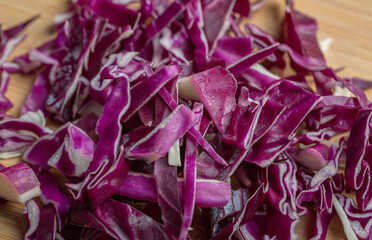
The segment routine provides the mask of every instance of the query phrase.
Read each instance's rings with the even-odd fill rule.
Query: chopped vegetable
[[[0,30],[0,159],[22,156],[23,163],[8,167],[0,165],[0,198],[25,204],[25,213],[28,223],[25,239],[68,239],[68,233],[73,231],[79,239],[182,239],[234,239],[296,239],[295,226],[311,207],[316,215],[313,239],[325,239],[328,225],[335,214],[339,216],[349,239],[369,239],[372,234],[371,146],[372,106],[363,91],[372,87],[371,82],[357,78],[342,78],[327,63],[316,37],[317,24],[314,19],[296,11],[293,1],[287,0],[281,39],[277,40],[259,27],[242,21],[263,5],[265,1],[231,0],[160,0],[152,1],[74,0],[68,13],[58,15],[55,25],[56,37],[8,63],[11,51],[26,37],[18,34],[37,17],[5,31]],[[6,114],[13,104],[5,96],[11,73],[35,74],[36,78],[18,119]],[[292,69],[278,75],[271,73],[271,67]],[[46,119],[58,126],[53,130],[45,125]],[[346,196],[345,192],[354,193],[356,201]],[[333,139],[340,133],[344,135],[339,141]]]
[[[1,166],[0,175],[1,188],[0,189],[0,197],[10,201],[24,203],[35,197],[39,196],[41,194],[40,187],[40,183],[32,169],[24,163],[20,163],[10,167],[5,167]]]

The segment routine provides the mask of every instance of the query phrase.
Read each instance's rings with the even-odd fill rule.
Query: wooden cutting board
[[[314,17],[318,20],[319,26],[318,40],[332,38],[332,43],[325,55],[329,66],[336,68],[345,68],[338,75],[343,76],[356,76],[372,80],[372,0],[362,0],[352,1],[346,0],[295,0],[295,9]],[[0,22],[5,29],[38,14],[42,15],[25,31],[29,37],[15,49],[13,56],[21,54],[53,37],[52,25],[55,13],[67,11],[69,5],[67,0],[0,0]],[[8,202],[0,206],[0,239],[22,239],[26,228],[26,221],[23,215],[23,205]],[[284,0],[267,0],[266,6],[254,13],[250,21],[260,26],[267,31],[277,36],[284,13]],[[31,88],[34,76],[12,75],[7,95],[15,105],[8,113],[17,117],[21,104],[25,101],[27,94]],[[302,218],[296,229],[300,239],[310,239],[315,223],[314,219],[315,215],[311,212],[308,216]],[[336,216],[332,221],[327,234],[327,239],[346,239],[340,220]],[[7,166],[17,163],[18,159],[4,160],[1,163]],[[372,90],[366,93],[372,98]]]

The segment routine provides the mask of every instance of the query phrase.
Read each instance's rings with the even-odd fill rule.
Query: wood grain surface
[[[366,79],[372,79],[372,0],[367,0],[294,0],[296,9],[317,19],[319,26],[318,39],[333,38],[329,49],[325,54],[329,66],[336,68],[345,67],[338,75],[343,76],[356,76]],[[52,25],[55,13],[67,11],[69,5],[67,0],[0,0],[0,22],[5,29],[38,14],[42,15],[26,31],[28,38],[16,48],[13,56],[21,54],[53,37]],[[26,221],[23,215],[23,205],[9,202],[0,206],[0,239],[22,239],[26,228]],[[267,31],[277,36],[284,16],[284,0],[267,0],[266,6],[254,13],[250,21],[260,26]],[[32,86],[34,76],[25,76],[13,74],[8,90],[7,95],[15,105],[8,113],[18,117],[19,110]],[[310,211],[309,215],[301,219],[296,229],[300,239],[309,239],[313,231],[315,214]],[[327,234],[327,240],[340,239],[346,239],[340,220],[336,216],[332,221]],[[6,166],[12,165],[20,161],[19,159],[1,161]],[[366,93],[372,97],[372,91]]]

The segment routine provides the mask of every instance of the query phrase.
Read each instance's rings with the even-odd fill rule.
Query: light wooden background
[[[319,26],[318,40],[322,40],[329,37],[333,39],[329,49],[325,54],[328,64],[334,68],[345,67],[340,76],[356,76],[372,80],[372,0],[366,0],[294,0],[296,9],[314,17],[318,20]],[[0,22],[5,29],[40,13],[42,17],[35,21],[26,31],[28,38],[22,44],[18,46],[13,56],[21,54],[53,37],[52,26],[54,14],[68,10],[68,0],[0,0]],[[23,239],[26,222],[23,216],[23,205],[8,202],[0,206],[0,239]],[[277,36],[279,27],[284,14],[284,0],[268,0],[264,7],[253,14],[251,21]],[[31,88],[34,76],[28,76],[12,75],[7,95],[15,105],[9,113],[17,116],[21,105],[26,98],[28,92]],[[300,239],[309,239],[315,226],[314,214],[310,213],[308,217],[302,218],[296,229]],[[327,233],[327,239],[331,240],[338,239],[346,239],[339,219],[335,216]],[[11,165],[20,160],[7,160],[1,162],[5,165]],[[372,90],[367,94],[372,97]]]

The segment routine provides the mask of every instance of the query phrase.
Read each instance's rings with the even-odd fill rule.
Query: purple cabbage
[[[305,90],[288,81],[284,81],[272,89],[273,93],[270,97],[270,99],[284,105],[286,108],[277,121],[273,126],[258,142],[253,145],[251,150],[246,157],[247,161],[257,164],[263,167],[271,164],[286,147],[288,147],[291,141],[291,137],[294,137],[294,132],[306,117],[308,113],[312,110],[321,99],[320,97]],[[286,121],[287,119],[291,119],[291,123],[289,126]]]
[[[229,184],[224,182],[215,180],[197,179],[195,189],[195,206],[200,207],[224,206],[229,200],[230,196],[230,188]],[[127,176],[124,180],[117,193],[116,194],[128,197],[138,200],[142,200],[146,201],[157,202],[157,193],[153,176],[146,174],[137,173],[133,172],[129,172]],[[181,204],[183,204],[184,194],[184,179],[177,178],[177,181]]]
[[[165,230],[163,225],[127,204],[110,199],[101,204],[96,210],[85,209],[79,206],[75,207],[72,212],[71,221],[79,225],[84,225],[98,229],[116,239],[141,239],[145,238],[150,239],[170,239],[170,238]]]
[[[53,167],[57,169],[67,176],[82,176],[87,170],[93,156],[93,141],[82,130],[70,123],[67,123],[59,128],[59,129],[52,134],[43,136],[36,140],[27,150],[23,155],[23,159],[28,163],[46,169]]]
[[[325,239],[327,229],[334,215],[338,214],[349,238],[369,239],[372,193],[370,189],[372,148],[370,144],[371,104],[363,91],[372,86],[368,80],[338,76],[339,72],[329,67],[317,41],[317,24],[314,19],[297,11],[292,0],[288,0],[284,15],[282,38],[277,39],[253,24],[241,24],[266,1],[228,0],[159,0],[153,1],[75,0],[67,13],[58,15],[53,39],[8,62],[11,51],[26,37],[18,34],[37,17],[4,31],[0,30],[0,158],[22,157],[23,163],[8,167],[0,165],[2,180],[1,197],[10,201],[25,202],[25,216],[28,220],[25,239],[200,239],[296,239],[295,228],[302,216],[314,209],[316,226],[312,235],[313,239]],[[5,96],[11,73],[35,74],[36,78],[18,119],[6,114],[13,104]],[[271,72],[271,67],[288,68],[278,76]],[[345,196],[344,192],[355,194],[356,201]],[[333,139],[339,134],[347,135],[338,142]],[[286,62],[285,53],[290,57]]]
[[[3,167],[0,171],[1,186],[0,193],[0,197],[6,200],[22,203],[24,203],[35,197],[39,196],[41,194],[40,187],[40,183],[32,169],[24,163],[20,163],[9,167]]]
[[[182,222],[182,213],[179,195],[177,179],[177,167],[168,165],[168,161],[167,158],[161,158],[154,162],[154,178],[157,191],[157,198],[162,214],[162,220],[164,224],[165,229],[175,238],[179,236],[180,234]]]
[[[135,158],[144,159],[148,164],[160,158],[165,156],[165,155],[176,141],[185,134],[188,130],[196,121],[195,117],[191,110],[185,106],[179,105],[176,109],[147,135],[145,136],[127,150],[127,158]],[[183,126],[176,129],[173,127],[177,124],[181,124]],[[168,142],[163,141],[163,140],[166,135]],[[155,144],[160,142],[164,142],[160,145]]]
[[[362,210],[366,210],[370,208],[372,197],[372,193],[369,186],[371,181],[371,168],[370,163],[371,145],[370,147],[371,121],[372,111],[368,110],[359,110],[358,116],[351,129],[346,152],[347,159],[346,160],[345,172],[346,184],[348,186],[356,191],[356,201]]]
[[[13,106],[9,99],[5,96],[9,82],[10,78],[9,74],[5,71],[4,70],[1,74],[0,91],[0,119],[2,119],[6,116],[7,116],[5,112]]]
[[[0,120],[7,116],[6,111],[10,109],[13,105],[9,99],[5,95],[10,79],[9,73],[20,72],[18,66],[10,63],[6,62],[12,53],[15,47],[21,42],[25,39],[26,35],[18,36],[28,25],[38,18],[38,16],[36,16],[26,21],[11,28],[4,30],[0,27],[0,69],[1,73],[0,82]]]
[[[180,97],[189,100],[195,100],[203,103],[211,118],[216,126],[221,132],[225,132],[231,118],[232,113],[234,110],[236,105],[236,101],[234,98],[236,90],[236,80],[228,71],[220,67],[216,67],[197,74],[193,75],[188,78],[181,80],[180,87]]]

